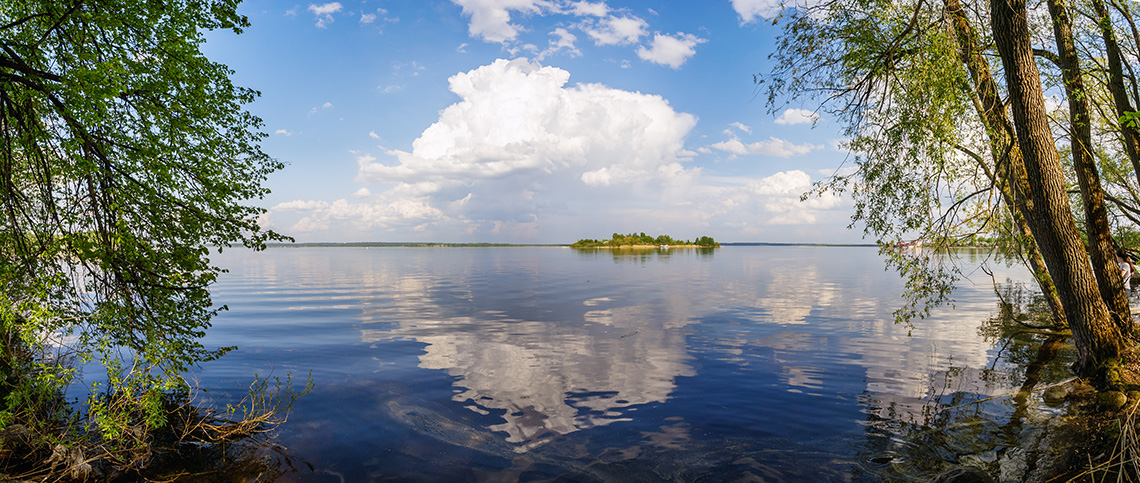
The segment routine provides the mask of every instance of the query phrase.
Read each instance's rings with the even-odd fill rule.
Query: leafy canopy
[[[221,270],[209,264],[210,247],[246,246],[257,249],[283,236],[261,229],[255,219],[265,211],[251,204],[269,192],[260,184],[282,164],[261,151],[263,121],[242,109],[259,93],[232,84],[230,68],[205,58],[199,50],[206,30],[227,29],[239,34],[249,21],[237,13],[238,0],[145,2],[114,0],[29,0],[0,3],[0,287],[0,308],[8,369],[3,394],[10,396],[2,416],[10,419],[22,410],[14,401],[31,377],[55,387],[70,381],[69,367],[59,353],[101,363],[108,370],[108,392],[155,402],[158,393],[181,384],[180,375],[198,363],[216,358],[228,349],[208,349],[199,342],[219,308],[213,305],[207,288]],[[96,397],[90,403],[93,422],[106,436],[113,436],[113,404]],[[10,376],[22,376],[25,383],[15,384]]]

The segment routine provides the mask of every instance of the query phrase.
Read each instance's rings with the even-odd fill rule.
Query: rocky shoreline
[[[1046,388],[1041,396],[1047,406],[1065,407],[1060,414],[1040,413],[1028,414],[1020,422],[1017,446],[996,448],[980,453],[959,456],[957,464],[951,464],[930,481],[939,483],[994,482],[1001,483],[1059,481],[1075,481],[1089,476],[1094,481],[1117,481],[1117,473],[1130,470],[1123,467],[1127,455],[1140,448],[1134,448],[1135,423],[1133,416],[1140,405],[1140,390],[1126,394],[1120,391],[1098,392],[1083,380],[1075,379]],[[1133,481],[1127,474],[1123,481]]]

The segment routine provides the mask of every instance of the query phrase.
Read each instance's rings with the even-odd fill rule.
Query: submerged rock
[[[999,477],[1001,482],[1015,482],[1024,481],[1029,469],[1029,462],[1026,456],[1027,451],[1023,446],[1011,449],[1004,454],[999,463]]]
[[[1065,473],[1073,462],[1074,451],[1085,439],[1081,431],[1084,425],[1078,420],[1060,416],[1051,417],[1042,415],[1030,421],[1022,429],[1019,437],[1020,445],[1005,452],[999,462],[999,480],[1003,483],[1009,483],[1031,481],[1050,481]]]
[[[1073,390],[1069,384],[1061,384],[1063,385],[1052,386],[1048,388],[1043,392],[1042,397],[1045,404],[1053,407],[1061,405],[1069,396]]]
[[[998,460],[999,457],[996,450],[991,450],[979,454],[963,456],[959,459],[959,463],[964,466],[970,467],[989,468]]]
[[[943,472],[933,479],[930,483],[992,483],[996,481],[987,473],[982,469],[972,466],[958,466]]]

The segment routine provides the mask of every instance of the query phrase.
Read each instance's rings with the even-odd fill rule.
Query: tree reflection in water
[[[1031,295],[1022,283],[1005,283],[1000,288],[997,314],[981,322],[978,328],[979,334],[999,348],[990,366],[981,372],[953,368],[931,379],[941,383],[917,412],[892,402],[884,404],[864,394],[866,410],[866,446],[861,455],[855,479],[909,480],[916,478],[929,478],[955,465],[978,466],[994,474],[998,471],[1001,459],[1011,451],[1017,451],[1022,438],[1039,433],[1041,425],[1061,410],[1047,407],[1041,400],[1041,388],[1073,377],[1069,366],[1075,358],[1075,351],[1066,335],[1055,334],[1036,328],[1048,324],[1049,309],[1039,295]],[[980,386],[988,387],[1018,387],[1016,391],[995,396],[955,389]]]

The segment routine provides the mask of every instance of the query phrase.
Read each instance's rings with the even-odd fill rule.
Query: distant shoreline
[[[451,243],[429,242],[301,242],[297,243],[266,243],[267,248],[357,248],[361,247],[370,248],[374,247],[381,248],[415,247],[432,248],[497,247],[570,247],[569,243],[553,244],[519,244],[497,243]],[[816,243],[779,243],[757,242],[731,242],[729,243],[721,243],[721,246],[767,246],[790,247],[878,247],[874,244],[838,244]],[[592,248],[660,248],[656,245],[626,245],[619,247],[589,247]],[[703,248],[697,245],[670,245],[670,248]]]
[[[728,242],[720,244],[723,246],[777,246],[800,247],[866,247],[877,248],[878,244],[855,244],[851,243],[845,244],[817,243],[809,243],[805,242],[797,243],[783,243],[761,242]]]
[[[496,243],[449,243],[427,242],[301,242],[297,243],[266,243],[267,248],[296,248],[329,247],[333,248],[372,247],[423,247],[427,248],[442,247],[567,247],[569,244],[518,244]]]
[[[610,249],[614,250],[625,249],[636,249],[640,250],[655,249],[691,248],[716,248],[692,244],[672,245],[641,245],[621,245],[615,246],[609,245],[578,247],[571,246],[571,248],[582,250],[599,249]]]

